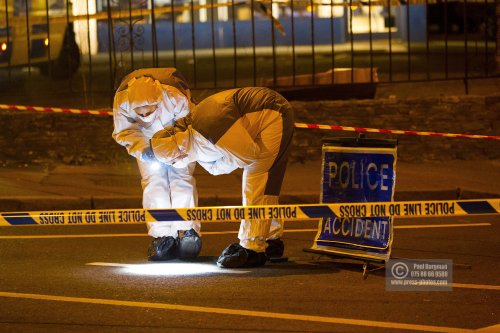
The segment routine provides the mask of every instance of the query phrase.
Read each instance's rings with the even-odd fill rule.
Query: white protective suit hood
[[[129,82],[127,90],[127,97],[130,109],[133,110],[139,107],[154,105],[159,106],[163,96],[161,83],[158,81],[148,77],[142,77],[135,79],[133,79]],[[146,117],[137,116],[138,123],[147,128],[152,124],[159,115],[158,108],[155,111]]]
[[[175,128],[171,126],[156,133],[151,140],[151,147],[155,156],[160,162],[171,165],[177,168],[182,168],[187,166],[191,162],[197,158],[191,151],[192,145],[192,135],[190,125],[185,131],[176,131]]]
[[[174,121],[182,118],[188,115],[190,111],[194,106],[188,97],[175,87],[167,85],[162,85],[160,82],[149,77],[141,77],[136,79],[132,79],[129,83],[126,91],[129,110],[133,112],[137,108],[143,106],[156,105],[157,109],[151,114],[146,117],[142,117],[138,115],[135,117],[139,124],[148,129],[159,116],[163,120],[167,119],[163,115],[170,115],[168,121],[172,120]]]

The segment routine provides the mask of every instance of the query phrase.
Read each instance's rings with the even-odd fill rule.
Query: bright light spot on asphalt
[[[120,271],[131,275],[154,276],[189,276],[211,274],[217,273],[220,274],[241,274],[248,273],[248,271],[233,269],[228,269],[220,268],[214,263],[201,263],[179,262],[152,263],[140,264],[105,263],[105,262],[95,262],[86,264],[93,266],[103,266],[120,268]]]
[[[221,273],[221,268],[218,267],[212,264],[210,265],[205,265],[194,263],[156,263],[152,264],[144,264],[130,265],[127,267],[122,268],[126,273],[136,275],[161,276],[168,276],[191,275],[198,275],[214,273]]]

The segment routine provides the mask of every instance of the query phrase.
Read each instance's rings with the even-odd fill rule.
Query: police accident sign
[[[500,199],[472,200],[436,201],[373,202],[369,203],[343,203],[323,204],[289,205],[202,207],[194,208],[160,209],[149,210],[143,209],[85,210],[47,211],[19,212],[8,212],[0,213],[0,226],[41,225],[85,225],[108,224],[131,224],[153,222],[170,222],[182,220],[197,220],[201,222],[238,222],[244,219],[283,219],[287,221],[297,221],[323,218],[361,218],[390,216],[403,218],[410,217],[456,216],[473,215],[488,215],[500,213]]]
[[[322,181],[321,202],[326,203],[357,202],[361,203],[380,202],[388,202],[393,200],[396,179],[395,172],[397,155],[395,142],[364,140],[359,142],[352,139],[339,139],[332,142],[328,142],[323,145]],[[387,208],[379,205],[371,206],[360,205],[340,205],[339,212],[335,217],[324,218],[320,220],[316,237],[314,242],[313,249],[349,257],[368,257],[386,261],[390,256],[391,246],[393,238],[393,217],[387,214]],[[392,210],[396,209],[391,205]]]

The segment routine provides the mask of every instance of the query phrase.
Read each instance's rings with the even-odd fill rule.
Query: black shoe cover
[[[265,241],[268,245],[265,251],[266,255],[270,258],[280,258],[283,256],[284,252],[284,244],[282,240],[278,238],[279,239],[270,239]]]
[[[264,265],[267,260],[266,254],[263,252],[259,253],[252,250],[247,249],[236,243],[234,243],[229,245],[226,249],[225,248],[217,261],[217,266],[225,268],[233,268],[254,267],[258,267]]]
[[[148,249],[148,259],[151,261],[159,261],[170,260],[175,259],[179,257],[177,245],[177,239],[171,236],[162,237],[156,238],[152,241]]]
[[[202,244],[202,240],[194,229],[191,229],[183,232],[179,230],[179,245],[178,243],[179,257],[181,259],[192,259],[196,258],[199,254],[201,250]]]

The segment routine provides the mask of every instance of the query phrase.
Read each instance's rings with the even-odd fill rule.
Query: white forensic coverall
[[[142,158],[143,151],[150,147],[149,141],[154,134],[168,126],[174,125],[176,120],[186,116],[194,105],[191,100],[191,95],[185,79],[175,68],[152,68],[135,70],[124,78],[115,95],[113,108],[114,124],[114,130],[112,135],[116,142],[125,147],[130,155],[136,157],[142,179],[141,183],[143,190],[143,208],[147,209],[166,208],[184,208],[197,206],[198,199],[195,180],[193,176],[195,163],[186,164],[183,168],[175,168],[166,164],[152,164]],[[156,238],[166,236],[177,237],[178,230],[188,230],[192,228],[200,235],[200,223],[195,221],[178,221],[169,223],[162,223],[152,222],[148,223],[148,234]],[[133,108],[154,104],[158,106],[154,113],[145,118],[137,115]]]
[[[150,141],[156,157],[163,162],[171,164],[175,167],[182,167],[195,160],[213,175],[229,173],[238,168],[243,168],[242,191],[243,205],[277,205],[286,166],[288,153],[290,148],[294,129],[293,112],[289,103],[281,95],[267,88],[250,87],[224,91],[208,97],[195,107],[191,114],[192,122],[187,131],[180,131],[173,135],[166,132],[160,133]],[[283,234],[283,220],[254,220],[242,220],[238,236],[241,246],[256,252],[264,252],[266,247],[266,239],[277,239]]]

